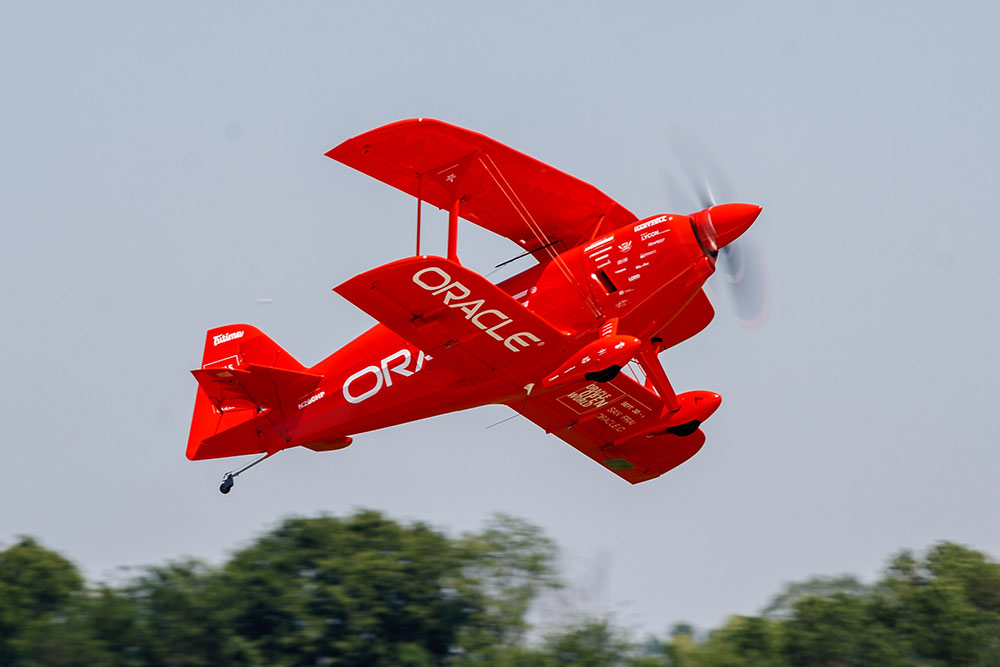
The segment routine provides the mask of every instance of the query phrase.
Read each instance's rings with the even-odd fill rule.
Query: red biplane
[[[359,433],[486,404],[506,405],[632,484],[655,478],[692,457],[706,441],[700,426],[720,406],[720,395],[706,391],[675,393],[656,355],[703,330],[715,314],[702,287],[715,268],[718,251],[741,235],[758,217],[760,206],[734,203],[710,206],[690,215],[662,214],[640,219],[596,188],[483,135],[432,119],[415,119],[389,124],[347,140],[326,155],[449,213],[447,257],[420,255],[420,203],[417,208],[417,254],[354,276],[333,290],[380,322],[345,347],[308,369],[256,328],[242,323],[208,330],[201,368],[192,371],[199,384],[186,454],[192,460],[263,454],[248,465],[226,475],[219,490],[227,494],[237,475],[275,453],[296,445],[323,452],[347,447]],[[512,240],[539,263],[496,285],[460,263],[456,249],[459,217]]]

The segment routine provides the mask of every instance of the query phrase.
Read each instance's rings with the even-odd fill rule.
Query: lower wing
[[[655,393],[621,373],[610,382],[575,382],[557,386],[507,404],[522,415],[572,446],[632,484],[655,478],[676,467],[696,454],[705,442],[704,432],[694,424],[686,430],[657,428],[662,423],[663,402]]]

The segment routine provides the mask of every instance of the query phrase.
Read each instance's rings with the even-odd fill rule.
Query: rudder
[[[288,446],[298,416],[294,406],[302,397],[315,389],[323,377],[308,372],[305,367],[259,330],[247,324],[234,324],[207,331],[202,366],[192,372],[199,384],[186,454],[190,460],[215,458],[278,451]]]

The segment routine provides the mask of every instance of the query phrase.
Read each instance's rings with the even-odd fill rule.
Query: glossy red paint
[[[360,274],[334,289],[380,323],[312,368],[305,368],[256,328],[242,323],[208,331],[202,366],[193,372],[199,384],[187,454],[191,460],[274,452],[297,445],[323,452],[348,446],[359,433],[485,404],[505,404],[633,484],[656,477],[693,456],[706,440],[699,426],[717,409],[722,398],[711,392],[674,393],[656,355],[702,330],[715,314],[701,287],[714,270],[714,250],[706,238],[721,247],[746,230],[761,211],[755,204],[725,204],[690,215],[666,214],[640,219],[592,186],[484,136],[439,121],[415,119],[387,125],[346,141],[327,155],[449,212],[448,258],[415,255]],[[498,285],[458,263],[456,221],[459,216],[508,238],[535,254],[538,264]]]
[[[702,240],[709,237],[717,250],[733,242],[751,226],[762,210],[761,206],[739,203],[730,203],[709,207],[690,216],[701,233]]]

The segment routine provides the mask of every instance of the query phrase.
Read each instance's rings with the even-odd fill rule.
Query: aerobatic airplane
[[[706,441],[700,426],[720,407],[720,395],[706,390],[675,393],[657,355],[706,328],[715,313],[702,287],[715,270],[718,253],[746,231],[762,211],[758,205],[735,203],[712,205],[690,215],[660,214],[640,219],[593,186],[478,133],[426,118],[393,123],[348,139],[326,155],[417,198],[417,253],[353,277],[333,289],[380,323],[308,369],[252,325],[235,324],[208,330],[201,367],[191,372],[199,382],[186,457],[193,460],[262,454],[247,466],[226,475],[219,489],[228,494],[237,475],[283,449],[299,446],[322,452],[347,447],[359,433],[487,404],[504,404],[632,484],[658,477],[692,457]],[[460,263],[457,251],[459,217],[511,240],[539,263],[496,285]],[[420,201],[448,211],[447,257],[420,255]]]

